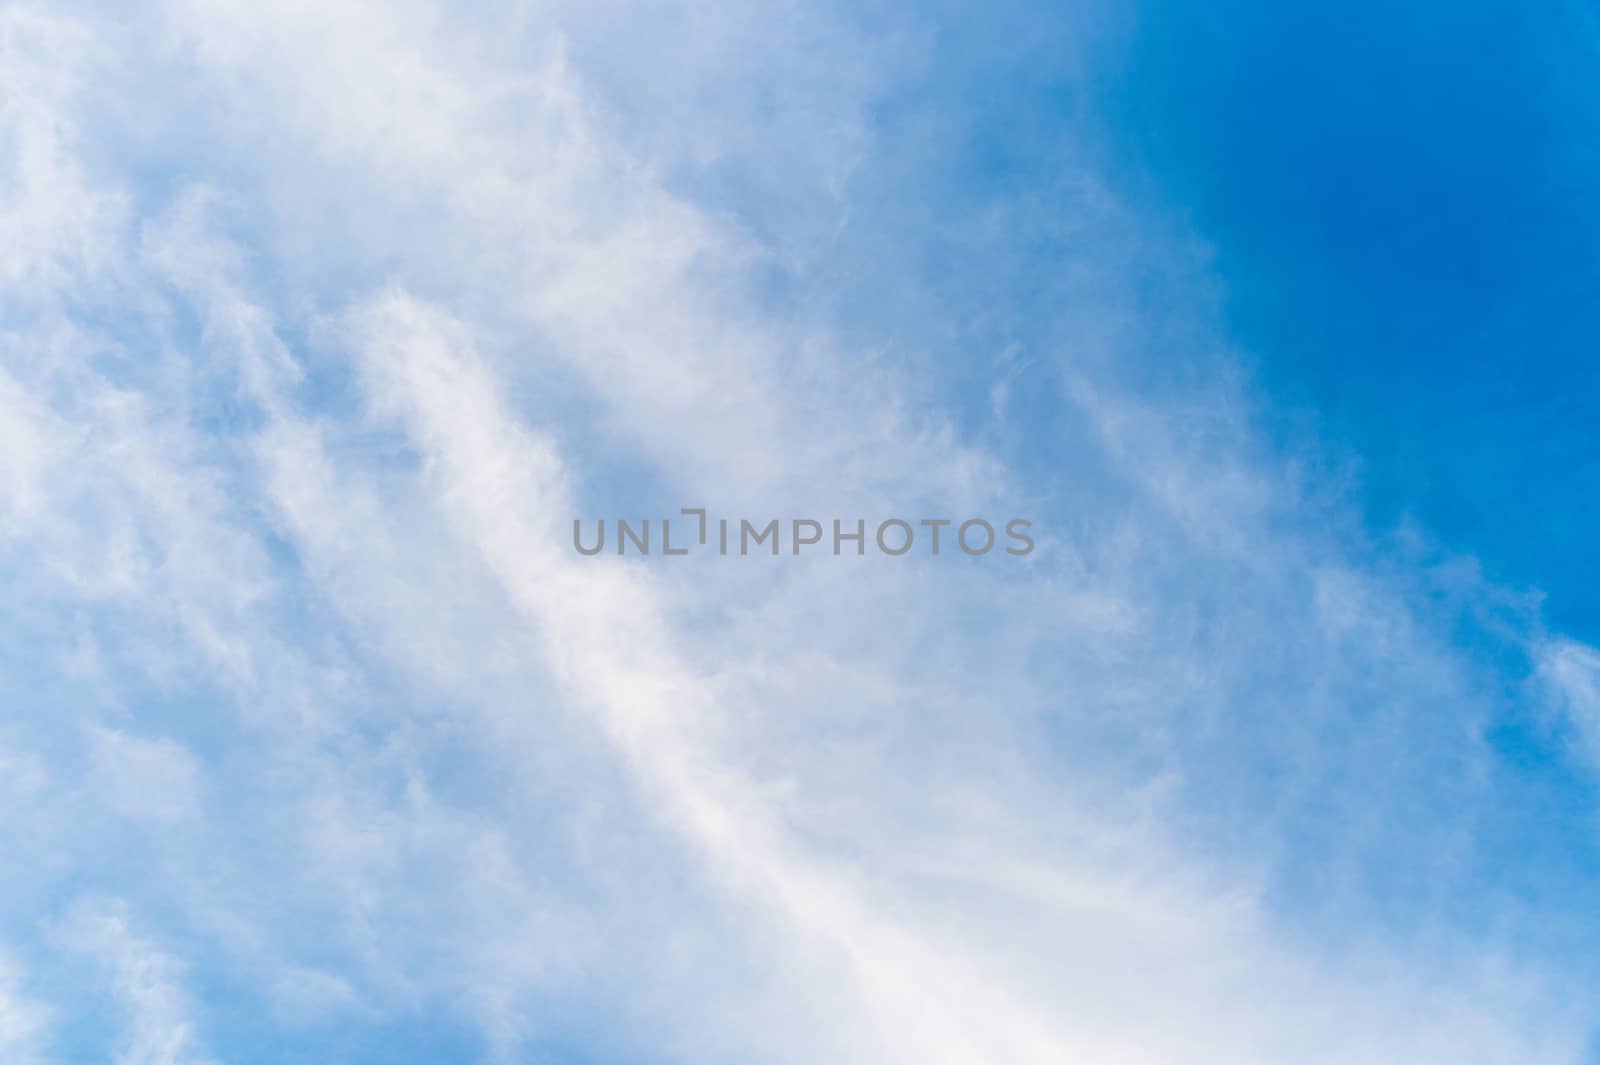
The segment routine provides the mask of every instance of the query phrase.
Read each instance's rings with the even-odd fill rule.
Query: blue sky
[[[539,4],[161,2],[135,16],[112,4],[0,5],[0,733],[0,1058],[9,1063],[502,1062],[1221,1063],[1596,1062],[1600,599],[1596,599],[1594,230],[1596,14],[1587,6],[1219,4]],[[572,519],[662,517],[690,505],[735,518],[1029,517],[1039,537],[1031,556],[582,558],[570,546]]]
[[[1595,210],[1588,189],[1595,169],[1594,9],[1578,3],[1510,13],[1493,5],[1277,5],[1268,13],[1226,4],[1148,17],[1115,78],[1113,136],[1131,172],[1146,177],[1166,202],[1179,204],[1213,250],[1227,286],[1229,326],[1276,404],[1311,422],[1289,426],[1343,446],[1357,458],[1362,503],[1376,529],[1412,516],[1442,543],[1477,556],[1494,581],[1542,590],[1549,623],[1592,640],[1597,623],[1592,535],[1595,464],[1583,444],[1596,415],[1594,346]]]

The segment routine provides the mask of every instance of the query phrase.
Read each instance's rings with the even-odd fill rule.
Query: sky
[[[1032,2],[422,2],[0,0],[0,1061],[22,1065],[336,1062],[1232,1065],[1599,1062],[1600,613],[1595,282],[1599,17],[1591,5]],[[811,553],[580,555],[572,524],[679,517],[682,507],[749,521],[1030,520],[1032,552]]]

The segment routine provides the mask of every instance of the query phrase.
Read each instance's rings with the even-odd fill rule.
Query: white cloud
[[[1600,766],[1600,652],[1578,641],[1557,638],[1548,641],[1539,649],[1538,674],[1545,684],[1554,703],[1565,715],[1575,735],[1575,741],[1581,755],[1593,765]]]
[[[91,725],[89,740],[91,759],[90,788],[100,793],[113,811],[135,818],[165,822],[180,821],[197,816],[203,808],[202,772],[187,748],[167,738],[145,739],[119,730]]]
[[[126,1022],[115,1052],[115,1065],[206,1065],[210,1060],[197,1051],[198,1038],[189,997],[182,983],[186,968],[181,961],[131,929],[127,907],[118,901],[80,900],[71,907],[55,929],[56,936],[67,948],[90,957],[102,970]]]
[[[175,147],[183,192],[120,228],[121,174],[98,175],[71,151],[80,105],[27,65],[29,112],[8,119],[53,178],[18,182],[3,217],[56,219],[17,247],[46,320],[0,346],[0,511],[13,526],[7,553],[36,616],[81,622],[99,675],[134,717],[109,728],[95,705],[73,723],[117,810],[170,826],[212,799],[192,836],[167,831],[153,885],[294,1023],[459,1006],[506,1057],[563,1015],[601,1013],[676,1060],[926,1062],[1570,1061],[1582,1034],[1533,973],[1469,930],[1426,949],[1346,926],[1342,944],[1276,910],[1263,889],[1314,802],[1335,812],[1317,869],[1361,894],[1361,865],[1400,852],[1427,869],[1438,843],[1402,816],[1413,793],[1477,798],[1457,777],[1476,754],[1463,723],[1438,763],[1411,761],[1412,739],[1449,712],[1481,717],[1483,701],[1403,590],[1276,518],[1303,505],[1294,481],[1253,443],[1242,393],[1228,382],[1187,401],[1140,401],[1081,365],[1060,416],[1113,485],[1089,485],[1052,536],[1053,561],[1030,572],[872,567],[660,570],[570,556],[565,525],[581,508],[630,502],[594,472],[620,455],[655,492],[736,508],[984,507],[1016,499],[1015,478],[905,374],[804,317],[751,295],[774,253],[736,223],[673,193],[657,168],[759,137],[735,113],[695,127],[697,95],[731,75],[676,67],[681,143],[636,145],[626,135],[664,122],[609,115],[576,65],[597,46],[584,16],[519,9],[475,33],[441,5],[171,4],[166,12],[181,48],[149,57],[205,87],[173,112],[212,123],[214,157]],[[198,1051],[183,965],[130,921],[131,903],[82,903],[61,923],[60,938],[103,964],[129,1018],[123,1062],[189,1062]],[[836,194],[864,153],[862,48],[814,127],[826,150],[792,153],[800,177]],[[104,21],[67,33],[91,54],[129,54],[125,29]],[[55,300],[86,291],[115,325],[91,330]],[[1238,838],[1206,836],[1200,800],[1218,804]],[[803,89],[834,77],[783,51]],[[189,167],[232,185],[226,195],[189,186]],[[1556,656],[1565,687],[1589,659]],[[1235,764],[1218,753],[1235,742],[1259,753]]]
[[[0,1054],[16,1065],[40,1065],[47,1060],[43,1053],[46,1034],[50,1029],[54,1018],[52,1011],[26,993],[23,979],[6,957],[0,955]]]
[[[30,4],[8,4],[0,13],[0,122],[8,133],[0,142],[0,245],[0,281],[14,307],[68,280],[102,272],[106,265],[108,232],[122,219],[126,207],[120,196],[94,185],[79,159],[75,127],[62,119],[94,74],[106,68],[100,40],[85,26],[39,12]]]

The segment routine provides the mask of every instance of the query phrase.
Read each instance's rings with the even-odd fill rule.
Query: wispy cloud
[[[1464,859],[1474,815],[1496,801],[1484,731],[1496,698],[1427,591],[1331,527],[1340,515],[1255,429],[1251,395],[1206,310],[1207,278],[1182,240],[1131,218],[1090,172],[1060,229],[1083,236],[1068,322],[1094,350],[1014,351],[981,430],[927,376],[960,368],[876,348],[815,279],[872,143],[874,95],[919,54],[915,35],[877,37],[840,15],[769,12],[849,58],[845,76],[741,14],[675,7],[649,49],[619,37],[610,11],[506,7],[474,24],[443,5],[168,4],[158,39],[108,13],[55,22],[14,4],[4,18],[13,171],[0,216],[16,287],[0,338],[0,558],[21,609],[6,625],[7,699],[20,705],[0,766],[32,766],[29,816],[51,826],[52,856],[11,886],[19,900],[50,898],[79,875],[115,884],[120,902],[81,901],[49,917],[53,938],[101,967],[127,1025],[106,1038],[125,1063],[179,1063],[260,1035],[200,1024],[212,985],[266,1004],[276,1038],[312,1049],[335,1028],[376,1032],[420,1013],[507,1060],[580,1042],[617,1059],[915,1062],[1575,1061],[1583,1018],[1548,994],[1565,973],[1494,933]],[[1046,549],[1015,567],[819,559],[775,567],[577,558],[566,537],[576,513],[708,503],[775,515],[1035,507]],[[788,93],[771,111],[793,143],[750,177],[792,228],[766,235],[717,201],[766,120],[714,97],[755,77],[745,48],[774,57]],[[1159,390],[1133,387],[1139,344],[1168,330],[1208,339],[1194,379]],[[1593,655],[1558,643],[1543,667],[1580,721],[1594,710]],[[1142,326],[1133,295],[1147,269],[1190,296]],[[614,65],[665,69],[666,102],[650,104]],[[1065,456],[1044,486],[1007,439]],[[142,848],[130,857],[102,845],[127,832]],[[112,103],[134,132],[103,130]],[[181,963],[164,942],[202,944]]]
[[[185,967],[178,959],[132,930],[126,907],[117,901],[82,900],[69,909],[54,932],[65,947],[88,956],[101,970],[123,1017],[124,1028],[116,1043],[114,1060],[119,1065],[203,1065],[210,1060],[197,1054],[198,1038],[183,980]]]
[[[1554,639],[1543,645],[1538,658],[1538,675],[1546,684],[1549,697],[1569,723],[1581,756],[1592,764],[1600,766],[1600,652],[1580,642],[1567,639]]]
[[[27,1065],[45,1061],[43,1051],[48,1032],[54,1019],[53,1012],[41,1003],[27,994],[23,980],[9,959],[0,958],[0,1050],[6,1054],[7,1060]]]

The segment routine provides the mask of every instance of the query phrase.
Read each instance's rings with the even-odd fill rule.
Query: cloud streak
[[[840,85],[801,49],[765,40],[790,91],[821,109],[778,105],[781,127],[818,141],[752,185],[796,198],[725,211],[688,177],[737,168],[762,131],[700,96],[752,78],[736,46],[698,35],[699,7],[661,33],[704,57],[672,68],[670,103],[650,112],[606,68],[633,58],[608,13],[508,6],[474,26],[441,5],[169,3],[159,37],[89,6],[71,23],[7,8],[4,48],[59,60],[8,64],[7,307],[0,359],[4,564],[24,608],[8,623],[6,700],[22,707],[0,753],[29,804],[2,821],[9,845],[47,829],[51,853],[8,889],[6,934],[53,937],[99,967],[124,1021],[100,1041],[127,1063],[189,1062],[247,1056],[256,1040],[326,1054],[339,1030],[367,1032],[377,1055],[405,1017],[423,1015],[455,1054],[521,1061],[579,1046],[616,1060],[942,1062],[1579,1061],[1585,1022],[1548,994],[1564,977],[1488,927],[1468,865],[1475,816],[1495,802],[1492,683],[1446,639],[1427,590],[1313,520],[1338,511],[1254,430],[1252,400],[1219,336],[1195,380],[1141,392],[1128,256],[1100,252],[1124,238],[1189,296],[1149,329],[1207,336],[1206,280],[1181,244],[1097,195],[1073,201],[1062,229],[1092,236],[1062,328],[1096,352],[1053,343],[996,368],[1008,398],[976,429],[928,375],[964,369],[868,346],[877,329],[836,315],[817,280],[832,246],[797,217],[848,218],[851,176],[873,165],[870,112],[916,45],[831,15],[770,14],[828,39],[853,73]],[[985,566],[822,558],[766,567],[579,558],[567,548],[573,515],[710,503],[778,515],[1031,506],[1046,531],[1037,560]],[[1542,671],[1581,726],[1594,665],[1575,644],[1552,644]],[[46,1046],[42,1014],[0,980],[0,1042]],[[1012,445],[1018,433],[1045,454],[1072,445],[1046,485]],[[114,885],[117,901],[51,902],[77,877]],[[233,997],[267,1008],[267,1034],[240,1022]],[[795,228],[764,236],[745,220],[765,209]],[[99,128],[112,96],[136,137]]]

